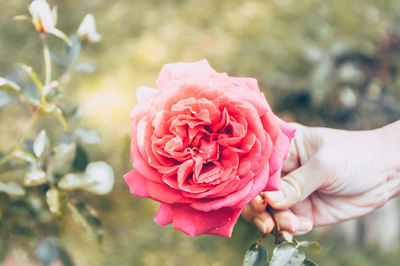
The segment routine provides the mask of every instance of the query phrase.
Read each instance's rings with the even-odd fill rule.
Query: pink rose
[[[168,64],[163,67],[157,81],[158,89],[139,88],[137,94],[139,103],[133,110],[130,117],[132,132],[131,150],[133,170],[124,176],[132,194],[142,197],[147,197],[160,202],[160,207],[154,221],[160,225],[173,224],[173,228],[180,230],[189,235],[212,234],[229,237],[243,207],[262,191],[279,190],[280,173],[295,131],[273,113],[265,98],[264,94],[259,90],[256,79],[250,78],[229,77],[226,73],[218,73],[212,69],[206,60],[193,63],[184,63]]]

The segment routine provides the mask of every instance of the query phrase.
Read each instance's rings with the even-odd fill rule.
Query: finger
[[[323,180],[325,171],[323,171],[321,164],[318,160],[313,157],[304,165],[292,172],[285,176],[281,180],[281,187],[280,191],[264,192],[263,195],[272,208],[277,209],[287,209],[291,207],[297,203],[303,200],[322,185]]]
[[[272,218],[269,213],[265,212],[258,213],[254,211],[250,204],[247,204],[242,210],[241,214],[243,218],[251,223],[253,223],[260,231],[264,233],[268,233],[271,232],[274,226],[274,222]]]
[[[263,213],[259,213],[255,216],[254,221],[253,221],[257,228],[263,233],[270,233],[273,229],[275,225],[273,220],[271,216],[268,212],[261,212]]]
[[[297,149],[296,144],[296,137],[292,140],[290,147],[288,155],[283,165],[282,172],[284,173],[288,173],[294,170],[300,166],[299,161]],[[302,134],[300,132],[296,132],[296,135],[298,134]]]
[[[259,195],[258,194],[250,203],[251,207],[257,212],[261,212],[260,213],[265,211],[267,204],[266,200]]]
[[[279,224],[281,232],[282,231],[290,231],[288,232],[299,234],[299,235],[307,233],[311,230],[313,226],[312,222],[309,218],[301,216],[299,216],[295,214],[290,210],[282,210],[284,211],[279,211],[274,214],[276,220]]]
[[[308,127],[306,127],[300,124],[296,123],[290,123],[290,126],[295,128],[296,132],[294,138],[292,139],[289,151],[287,158],[284,163],[282,170],[283,173],[288,173],[295,170],[296,169],[301,165],[300,160],[300,154],[298,149],[298,145],[304,145],[305,137],[308,135],[307,130],[308,132]]]
[[[295,236],[303,235],[311,231],[313,227],[313,223],[312,222],[309,218],[301,216],[298,216],[299,223],[299,227],[297,231],[295,232],[294,233]]]
[[[254,218],[256,213],[253,208],[252,208],[250,204],[248,204],[244,206],[241,212],[242,217],[246,220],[251,223],[253,223]]]
[[[292,233],[296,232],[299,228],[299,221],[296,215],[295,215],[289,210],[282,210],[284,211],[279,211],[274,213],[274,216],[276,221],[279,225],[281,231],[288,231]]]

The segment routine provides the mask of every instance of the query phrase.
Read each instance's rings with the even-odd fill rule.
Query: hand
[[[264,192],[241,210],[245,219],[254,223],[264,234],[272,231],[274,224],[272,217],[265,209],[267,204],[276,210],[274,215],[279,224],[281,229],[297,234],[303,234],[309,232],[313,226],[317,226],[335,223],[359,217],[369,213],[386,203],[389,199],[399,194],[400,188],[400,121],[383,128],[367,131],[349,131],[324,128],[311,128],[295,124],[297,131],[288,156],[282,171],[281,190],[276,192]]]

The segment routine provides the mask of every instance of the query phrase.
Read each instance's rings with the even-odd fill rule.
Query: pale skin
[[[378,129],[363,131],[349,131],[326,128],[314,128],[293,124],[297,129],[289,154],[282,171],[281,190],[276,192],[264,192],[243,208],[242,215],[245,219],[253,223],[264,233],[270,233],[275,225],[271,216],[265,209],[268,203],[275,211],[274,215],[279,224],[281,229],[299,235],[307,233],[314,227],[341,222],[363,216],[382,206],[389,200],[400,194],[400,119],[398,121]]]

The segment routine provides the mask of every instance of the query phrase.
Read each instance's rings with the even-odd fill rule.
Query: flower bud
[[[91,14],[87,14],[84,18],[79,27],[77,31],[77,33],[79,37],[82,41],[92,42],[96,42],[100,41],[101,37],[101,36],[96,30],[96,26],[94,16]]]
[[[31,13],[32,17],[32,22],[35,28],[38,32],[48,33],[50,31],[55,28],[55,24],[54,15],[50,8],[50,7],[46,0],[34,0],[29,6],[29,12]]]

